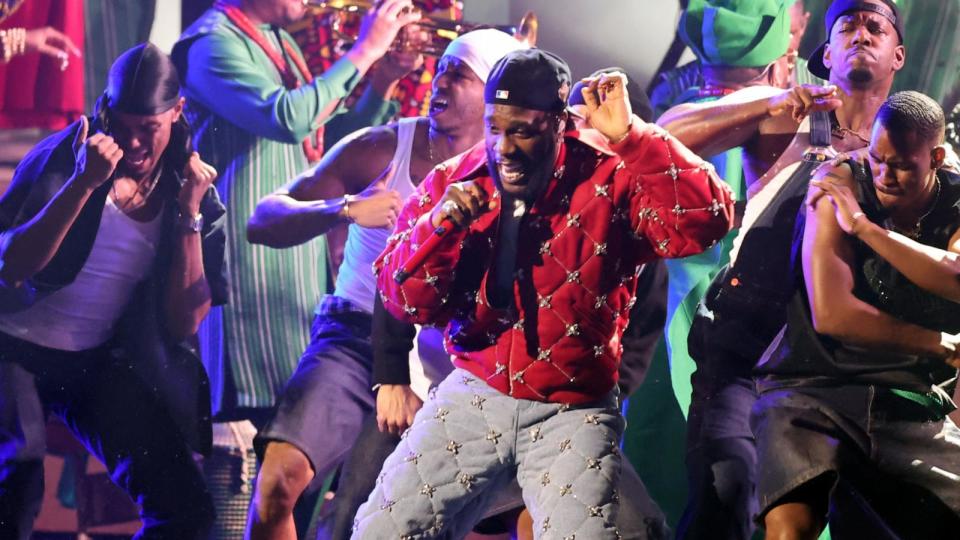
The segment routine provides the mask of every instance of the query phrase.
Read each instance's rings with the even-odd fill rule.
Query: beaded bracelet
[[[23,54],[26,49],[26,32],[25,28],[12,28],[0,30],[0,48],[2,48],[2,61],[5,63],[9,62],[12,57]]]

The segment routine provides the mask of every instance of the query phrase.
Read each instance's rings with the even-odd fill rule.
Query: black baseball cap
[[[879,14],[890,21],[896,30],[901,44],[902,44],[904,35],[902,18],[899,9],[893,0],[835,0],[828,8],[824,18],[827,38],[810,56],[808,60],[808,69],[812,74],[825,80],[829,79],[830,71],[823,63],[824,50],[829,42],[832,29],[836,21],[841,17],[857,11],[867,11]]]
[[[571,83],[570,69],[565,61],[558,56],[542,49],[531,48],[512,51],[498,61],[493,67],[485,84],[484,97],[486,104],[496,104],[511,105],[529,109],[553,112],[560,112],[565,109]]]

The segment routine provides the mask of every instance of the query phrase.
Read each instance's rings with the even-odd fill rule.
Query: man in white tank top
[[[189,126],[183,118],[178,73],[167,55],[151,44],[142,44],[122,54],[110,69],[106,91],[98,101],[93,121],[85,117],[39,143],[20,163],[11,186],[0,201],[0,537],[27,540],[42,500],[46,416],[53,412],[108,469],[111,479],[141,506],[142,527],[136,538],[205,539],[214,517],[213,504],[193,455],[210,447],[209,402],[204,372],[191,341],[212,303],[223,303],[226,289],[222,278],[224,210],[211,187],[217,173],[192,151]]]
[[[279,399],[274,417],[258,434],[255,445],[262,460],[249,517],[247,534],[253,539],[295,538],[292,508],[307,487],[316,487],[339,465],[352,446],[363,421],[383,400],[396,416],[413,415],[429,385],[451,370],[438,330],[423,331],[411,372],[421,375],[410,385],[381,385],[376,399],[371,389],[372,350],[371,323],[376,287],[371,265],[384,248],[405,198],[413,193],[417,184],[438,164],[470,148],[483,138],[483,84],[492,65],[508,52],[525,46],[499,30],[486,29],[467,33],[452,42],[438,63],[428,116],[362,130],[340,141],[319,164],[283,188],[261,200],[248,224],[248,241],[278,248],[296,245],[325,233],[336,224],[351,224],[334,294],[324,298],[317,309],[311,342]]]

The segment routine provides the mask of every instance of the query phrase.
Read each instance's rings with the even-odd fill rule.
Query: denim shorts
[[[752,411],[751,424],[757,438],[758,456],[758,493],[761,518],[785,497],[816,480],[826,477],[824,498],[830,497],[831,529],[835,513],[850,515],[837,505],[836,494],[850,492],[877,519],[881,519],[884,530],[893,530],[900,538],[938,538],[944,531],[957,530],[960,525],[960,431],[949,418],[937,419],[925,407],[897,395],[887,388],[863,384],[831,387],[783,388],[762,393]]]

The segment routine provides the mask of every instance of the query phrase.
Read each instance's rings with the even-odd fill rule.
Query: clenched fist
[[[74,178],[76,182],[85,188],[92,191],[110,179],[123,155],[123,151],[111,136],[99,132],[87,138],[89,127],[87,118],[82,116],[80,121],[81,125],[73,144],[76,164]]]
[[[368,55],[374,59],[378,59],[389,51],[398,33],[403,27],[420,19],[421,15],[414,7],[410,0],[381,0],[374,3],[372,7],[368,10],[361,23],[356,44],[347,55],[353,61],[352,55]]]
[[[398,385],[384,384],[379,387],[376,398],[376,406],[378,429],[382,432],[389,433],[399,436],[412,425],[416,413],[422,406],[422,402],[412,390],[409,385]]]
[[[795,121],[799,122],[810,113],[817,110],[826,111],[831,111],[840,107],[842,103],[837,93],[838,89],[835,85],[819,86],[806,84],[787,90],[771,99],[768,113],[772,116],[777,116],[789,113]]]
[[[465,227],[477,217],[491,208],[488,194],[474,182],[470,181],[449,184],[442,198],[438,205],[434,207],[431,213],[431,222],[434,227],[438,227],[446,219],[450,219],[457,227]]]
[[[199,213],[200,204],[205,194],[216,179],[218,174],[214,167],[202,161],[198,153],[193,151],[183,171],[184,182],[178,194],[178,202],[182,214],[192,216]]]

